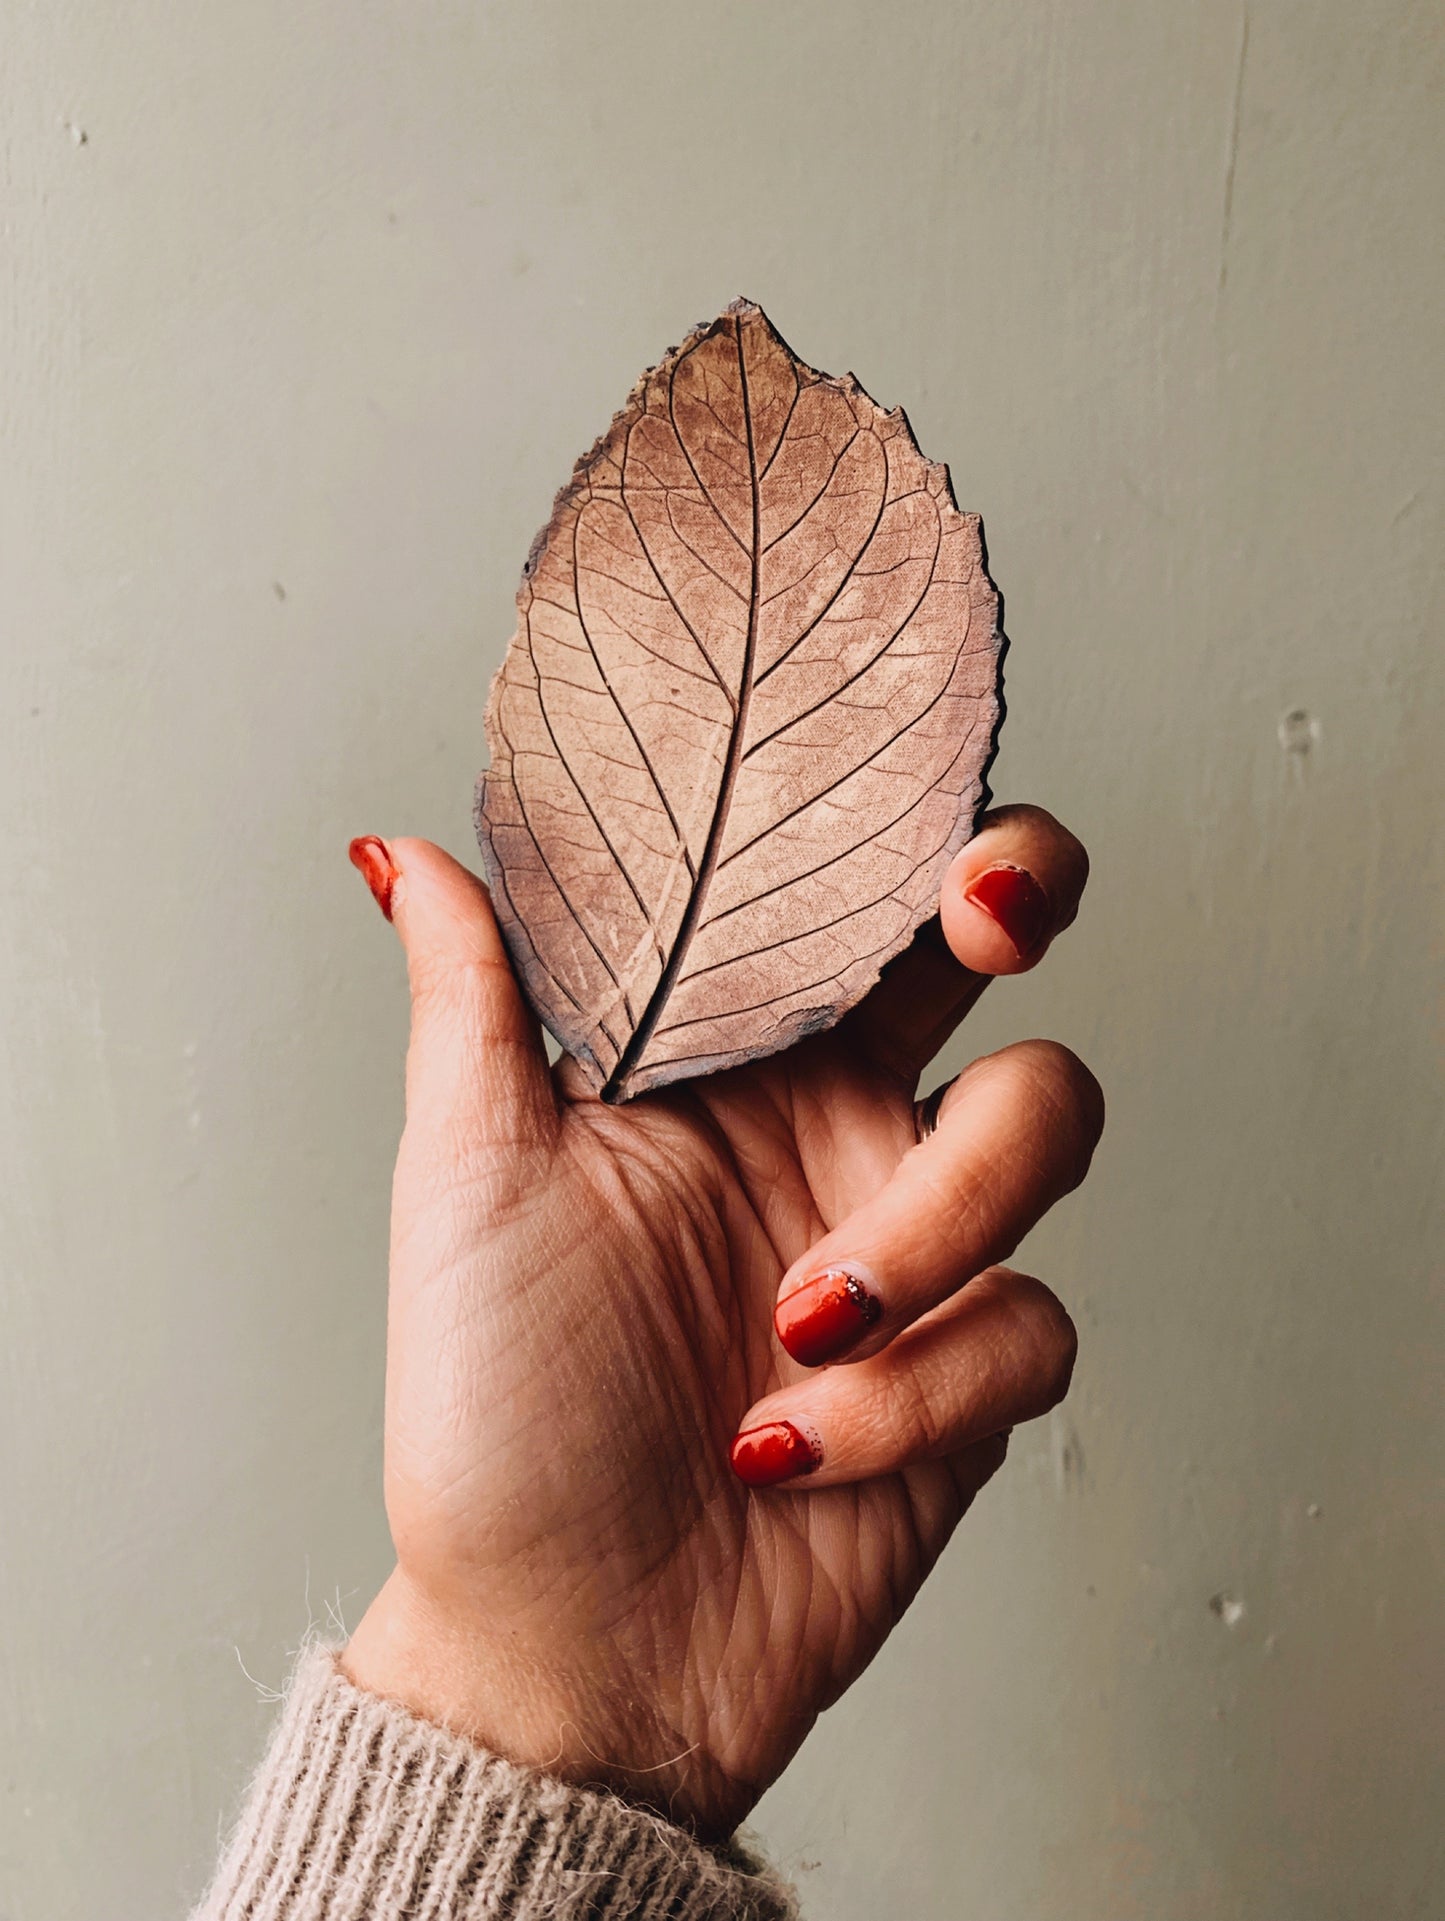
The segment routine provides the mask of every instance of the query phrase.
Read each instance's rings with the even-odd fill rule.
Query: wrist
[[[427,1593],[397,1567],[371,1604],[340,1658],[344,1673],[362,1690],[400,1704],[417,1716],[486,1750],[574,1785],[601,1786],[628,1802],[657,1811],[706,1840],[726,1839],[751,1804],[686,1736],[666,1726],[635,1685],[620,1683],[597,1668],[586,1672],[531,1655],[516,1633],[498,1633]]]

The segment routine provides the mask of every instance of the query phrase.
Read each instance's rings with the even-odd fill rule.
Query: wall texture
[[[172,7],[155,0],[0,0],[0,800],[5,828],[0,1237],[0,1914],[8,1921],[150,1921],[193,1895],[267,1718],[262,1699],[310,1619],[357,1616],[388,1562],[378,1483],[384,1231],[405,1019],[400,958],[344,857],[353,832],[423,831],[466,856],[482,706],[522,557],[558,483],[645,362],[740,290],[760,299],[803,354],[899,401],[986,523],[1013,640],[998,794],[1051,806],[1092,845],[1097,872],[1083,919],[1036,978],[995,989],[974,1023],[974,1050],[1034,1031],[1066,1038],[1098,1069],[1113,1107],[1095,1178],[1027,1250],[1076,1311],[1084,1346],[1071,1402],[1021,1442],[903,1629],[759,1811],[815,1917],[991,1921],[1316,1921],[1441,1915],[1439,1576],[1441,1133],[1433,991],[1440,959],[1445,31],[1438,8],[1403,0],[1025,0],[587,5],[518,0]]]

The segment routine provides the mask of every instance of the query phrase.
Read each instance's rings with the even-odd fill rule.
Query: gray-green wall
[[[422,831],[466,857],[484,690],[507,637],[518,566],[559,482],[645,363],[738,291],[760,299],[803,355],[899,402],[985,522],[1013,642],[997,793],[1051,806],[1090,843],[1096,872],[1082,919],[1037,976],[990,993],[972,1047],[1040,1031],[1075,1045],[1107,1084],[1112,1120],[1093,1180],[1025,1250],[1081,1324],[1073,1397],[1026,1435],[878,1666],[817,1731],[758,1819],[818,1921],[1346,1921],[1445,1914],[1441,1850],[1439,1072],[1445,15],[1407,0],[971,0],[971,4],[527,4],[525,0],[260,0],[245,6],[0,0],[0,817],[4,823],[0,1409],[0,1913],[9,1921],[152,1921],[194,1894],[269,1713],[245,1673],[274,1685],[308,1620],[355,1619],[388,1561],[377,1489],[385,1223],[405,1017],[400,958],[344,856],[351,833]]]

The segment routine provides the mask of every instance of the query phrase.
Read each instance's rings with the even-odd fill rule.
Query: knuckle
[[[473,1048],[513,1043],[526,1037],[525,1023],[517,1020],[518,1001],[507,989],[509,977],[505,964],[480,954],[443,952],[413,955],[409,963],[409,981],[414,1020],[420,1025],[441,1025],[454,1034],[456,1044]]]
[[[922,1211],[950,1279],[961,1284],[976,1264],[981,1248],[985,1248],[993,1237],[996,1214],[986,1187],[955,1167],[931,1164],[921,1166],[918,1175],[919,1198],[926,1205]]]
[[[889,1425],[894,1446],[901,1458],[909,1461],[929,1458],[943,1451],[947,1439],[944,1420],[923,1379],[910,1373],[899,1381],[893,1406],[890,1410]]]
[[[1094,1074],[1072,1050],[1060,1043],[1041,1039],[1021,1043],[1015,1050],[1023,1097],[1036,1112],[1042,1110],[1053,1122],[1070,1171],[1069,1186],[1074,1186],[1084,1178],[1103,1129],[1105,1113],[1103,1090]]]
[[[430,1007],[456,998],[454,980],[455,968],[449,957],[428,951],[412,952],[408,957],[409,982],[413,1003],[419,1007]]]
[[[1043,1413],[1060,1403],[1068,1392],[1077,1356],[1078,1336],[1074,1321],[1057,1296],[1041,1282],[1029,1276],[1016,1275],[1011,1278],[1009,1294],[1022,1347],[1027,1355],[1027,1374],[1036,1391],[1038,1413]]]
[[[1093,1077],[1079,1058],[1064,1044],[1043,1037],[1019,1042],[1015,1051],[1018,1062],[1034,1093],[1062,1106],[1071,1103]]]

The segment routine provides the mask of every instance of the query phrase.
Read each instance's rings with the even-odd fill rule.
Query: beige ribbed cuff
[[[782,1921],[796,1913],[790,1892],[735,1845],[715,1853],[664,1820],[605,1793],[577,1788],[485,1752],[354,1686],[338,1669],[335,1648],[314,1645],[299,1661],[270,1750],[252,1784],[242,1816],[194,1921],[470,1921],[503,1916],[530,1921]]]

